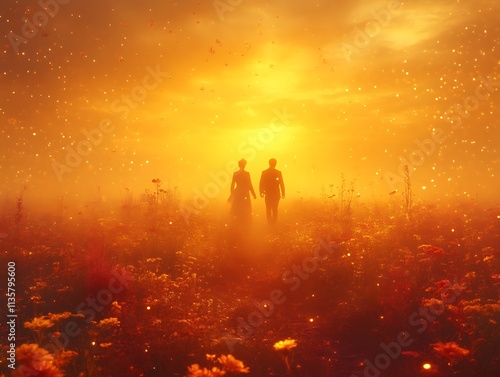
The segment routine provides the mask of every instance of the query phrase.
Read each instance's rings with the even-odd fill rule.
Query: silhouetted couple
[[[231,216],[238,224],[247,225],[251,222],[252,210],[250,194],[256,199],[256,195],[251,180],[249,172],[245,171],[247,161],[243,159],[238,162],[239,170],[233,174],[230,190]],[[269,224],[274,224],[277,222],[279,202],[281,198],[285,198],[285,191],[282,173],[275,168],[277,162],[275,158],[269,159],[269,168],[262,172],[259,187],[260,196],[265,199],[267,220]]]

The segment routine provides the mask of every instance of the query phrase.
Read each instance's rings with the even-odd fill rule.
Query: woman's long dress
[[[233,175],[233,184],[237,185],[232,193],[231,201],[232,199],[231,215],[239,224],[246,224],[251,221],[252,209],[250,193],[255,195],[249,172],[241,170],[235,172]]]

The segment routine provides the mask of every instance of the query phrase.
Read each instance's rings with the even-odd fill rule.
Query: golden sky
[[[0,4],[1,57],[0,84],[0,146],[1,196],[13,199],[26,184],[28,196],[92,198],[98,187],[106,197],[119,197],[125,188],[139,194],[158,177],[170,188],[176,187],[188,200],[197,192],[209,191],[215,199],[226,199],[229,189],[227,182],[237,160],[245,157],[255,186],[270,157],[275,157],[283,174],[289,197],[318,196],[331,184],[337,186],[343,173],[348,181],[355,180],[360,197],[386,199],[389,192],[403,189],[401,173],[405,164],[409,164],[415,193],[425,200],[439,198],[494,198],[500,186],[498,167],[500,59],[499,43],[500,3],[494,0],[381,1],[377,0],[308,1],[288,0],[275,1],[247,0],[194,1],[146,0],[142,1],[6,0]]]

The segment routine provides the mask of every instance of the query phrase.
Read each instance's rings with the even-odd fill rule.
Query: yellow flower
[[[239,373],[249,373],[249,367],[245,367],[244,363],[236,358],[230,354],[228,355],[222,355],[218,358],[218,362],[222,365],[223,369],[228,372]]]
[[[296,341],[293,339],[285,339],[287,340],[280,341],[274,344],[274,349],[278,351],[290,351],[291,349],[296,347],[297,345]]]
[[[24,327],[37,331],[41,329],[46,329],[50,328],[54,326],[54,323],[46,316],[35,317],[31,322],[28,321],[24,323]]]

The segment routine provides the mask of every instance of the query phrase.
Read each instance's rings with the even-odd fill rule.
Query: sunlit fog
[[[1,89],[2,196],[13,198],[26,186],[26,198],[95,200],[97,187],[105,198],[118,198],[125,188],[139,196],[153,178],[159,178],[171,188],[177,188],[185,200],[193,200],[196,192],[215,182],[221,192],[210,200],[225,199],[230,182],[219,182],[212,175],[230,176],[240,158],[248,159],[248,170],[255,180],[273,156],[288,179],[290,198],[318,196],[332,184],[337,184],[341,173],[356,183],[356,189],[364,199],[385,199],[388,192],[403,188],[403,166],[410,165],[416,193],[425,200],[440,198],[494,198],[499,182],[496,170],[498,163],[498,7],[494,1],[447,1],[404,2],[393,1],[247,2],[178,2],[160,1],[107,3],[99,1],[47,3],[46,10],[37,1],[5,2],[1,5],[2,56]]]

